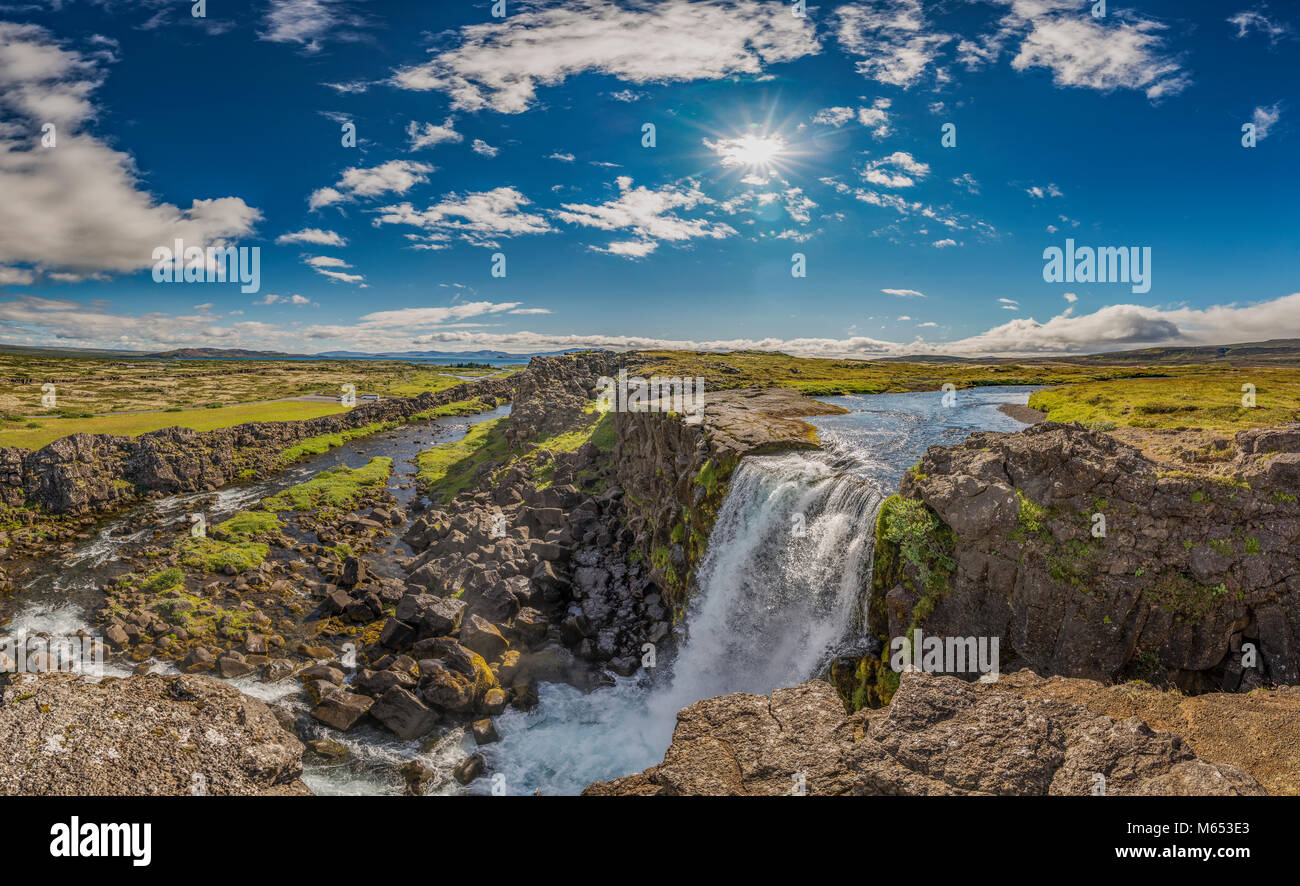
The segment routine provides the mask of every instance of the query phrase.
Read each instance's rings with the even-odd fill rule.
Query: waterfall
[[[735,692],[766,693],[813,678],[854,624],[868,584],[875,512],[882,498],[880,487],[840,469],[821,452],[746,458],[736,471],[710,537],[707,555],[698,568],[694,601],[686,614],[686,638],[668,673],[643,673],[587,694],[566,685],[546,684],[540,688],[540,703],[533,712],[510,711],[500,718],[501,743],[484,748],[492,772],[502,774],[507,793],[575,794],[591,782],[632,773],[659,762],[670,741],[678,710],[700,699]]]

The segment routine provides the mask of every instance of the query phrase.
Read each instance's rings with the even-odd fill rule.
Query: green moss
[[[183,586],[185,575],[181,569],[174,567],[160,570],[151,573],[142,578],[136,585],[140,590],[151,593],[157,593],[178,588]]]
[[[1019,505],[1018,522],[1023,531],[1030,533],[1040,533],[1046,530],[1045,522],[1047,518],[1047,510],[1033,502],[1018,489],[1016,490]]]
[[[868,615],[870,623],[879,629],[888,623],[884,607],[885,594],[899,583],[911,588],[918,596],[907,633],[922,623],[948,588],[951,577],[956,568],[954,534],[923,501],[895,495],[883,502],[877,515],[872,577],[872,588]],[[882,641],[888,643],[889,637],[881,636]]]
[[[268,545],[256,542],[227,542],[212,538],[191,538],[184,539],[178,547],[181,563],[190,568],[208,572],[241,573],[261,565],[269,553]]]
[[[262,504],[270,511],[303,511],[318,508],[345,508],[350,506],[368,489],[385,486],[392,471],[393,461],[387,457],[376,457],[360,468],[340,467],[321,472],[309,480],[267,498]]]
[[[276,514],[266,511],[255,510],[242,512],[212,527],[211,532],[215,538],[238,541],[247,540],[254,536],[278,531],[283,527]]]
[[[396,426],[398,422],[371,423],[364,426],[335,433],[319,435],[305,439],[283,451],[279,456],[281,463],[289,463],[308,456],[320,454],[342,445],[350,440],[372,434]]]

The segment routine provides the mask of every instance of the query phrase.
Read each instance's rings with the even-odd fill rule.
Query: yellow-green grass
[[[241,512],[226,520],[212,527],[211,533],[216,538],[225,540],[242,541],[248,540],[257,535],[278,532],[283,526],[274,512],[254,510]]]
[[[208,537],[190,538],[183,540],[178,546],[181,563],[189,568],[209,572],[223,572],[242,573],[260,565],[269,554],[269,546],[260,542],[244,541],[230,542]]]
[[[86,418],[41,418],[34,421],[39,427],[28,427],[24,424],[8,424],[0,430],[0,446],[12,446],[28,449],[38,449],[57,439],[76,433],[110,434],[131,437],[168,427],[187,427],[201,432],[252,422],[303,420],[345,411],[338,404],[298,401],[273,402],[167,412],[109,415]]]
[[[474,425],[462,439],[436,446],[417,455],[417,482],[421,489],[445,502],[452,500],[475,483],[479,466],[506,462],[509,456],[509,446],[505,436],[507,418],[503,417]]]
[[[307,438],[281,452],[280,460],[284,463],[289,463],[311,455],[317,455],[342,445],[351,440],[395,427],[400,422],[392,421],[368,424],[357,428]]]
[[[411,369],[404,372],[395,380],[388,382],[381,391],[391,396],[414,396],[427,392],[438,392],[467,382],[467,378],[459,378],[455,376],[471,377],[475,379],[491,376],[503,378],[518,370],[502,370],[500,376],[495,375],[500,370],[464,370],[427,368],[429,369]]]
[[[1033,392],[1028,405],[1045,412],[1049,421],[1078,421],[1086,424],[1112,422],[1116,425],[1141,428],[1193,427],[1226,431],[1300,421],[1300,369],[1248,368],[1224,367],[1194,372],[1170,378],[1147,378],[1073,384]],[[1255,408],[1243,406],[1243,385],[1254,385]]]
[[[344,508],[349,506],[369,488],[385,486],[392,471],[393,459],[388,457],[376,457],[360,468],[353,469],[345,466],[321,472],[305,482],[289,488],[266,499],[262,504],[268,511],[304,511],[316,508]]]
[[[1088,366],[1042,361],[1019,363],[933,363],[877,362],[797,357],[771,352],[742,351],[724,354],[684,351],[636,351],[628,374],[669,377],[690,376],[703,378],[706,391],[747,387],[782,387],[795,389],[812,396],[939,390],[946,382],[961,388],[980,386],[1045,385],[1182,372],[1188,370],[1170,367],[1118,366]]]
[[[43,384],[55,384],[59,409],[79,414],[101,414],[181,408],[203,408],[214,402],[224,404],[253,403],[316,393],[338,396],[343,384],[353,384],[358,393],[390,393],[390,386],[409,383],[414,374],[429,372],[426,366],[394,361],[304,360],[173,360],[0,355],[0,412],[16,416],[34,416],[50,411],[42,406]]]

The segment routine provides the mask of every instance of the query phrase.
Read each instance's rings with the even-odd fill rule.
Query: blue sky
[[[491,4],[274,0],[207,2],[202,19],[177,0],[0,2],[0,341],[143,349],[196,346],[323,350],[542,350],[588,346],[770,347],[807,355],[867,357],[915,352],[1031,354],[1300,337],[1295,106],[1300,22],[1288,4],[1159,2],[1108,5],[1060,0],[899,0],[813,5],[799,18],[788,0],[507,1],[505,18],[493,18]],[[1045,283],[1043,250],[1069,238],[1081,246],[1151,248],[1151,290],[1136,294],[1127,283]],[[260,290],[245,294],[235,282],[155,283],[153,251],[181,237],[186,246],[233,245],[260,249]],[[941,144],[941,126],[955,125],[956,146]],[[794,253],[804,255],[806,277],[791,276]],[[342,144],[346,122],[356,125],[356,146]],[[495,254],[505,255],[505,277],[492,276]],[[644,124],[654,124],[656,145],[643,147]],[[1245,123],[1254,125],[1255,147],[1242,146]],[[54,123],[54,144],[41,144],[45,123]]]

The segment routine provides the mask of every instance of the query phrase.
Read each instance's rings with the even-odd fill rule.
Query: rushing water
[[[218,491],[176,495],[132,507],[93,529],[91,536],[54,562],[25,564],[14,595],[0,597],[0,633],[69,636],[81,631],[98,635],[91,623],[94,611],[104,603],[100,587],[129,570],[120,554],[143,544],[183,535],[189,531],[188,514],[202,511],[210,526],[324,470],[340,466],[359,467],[378,455],[394,458],[394,470],[387,487],[402,508],[414,498],[414,456],[434,443],[457,441],[472,425],[510,414],[508,405],[472,417],[446,417],[400,427],[356,440],[297,464],[266,480],[226,486]],[[401,790],[400,780],[392,771],[396,765],[418,756],[443,774],[464,757],[459,729],[426,746],[416,742],[403,742],[376,727],[360,727],[344,735],[320,728],[308,719],[302,725],[316,737],[331,737],[348,747],[351,756],[347,763],[327,763],[309,754],[305,780],[316,793],[393,793]],[[297,680],[288,679],[268,685],[248,676],[232,682],[242,690],[267,702],[278,702],[300,714],[306,710]],[[396,560],[411,553],[397,538],[387,538],[368,559],[380,575],[401,575]],[[110,661],[105,673],[127,676],[136,666]],[[155,663],[154,671],[175,671],[171,663]]]
[[[765,693],[815,676],[834,648],[851,639],[869,574],[875,512],[881,500],[896,491],[902,475],[931,445],[957,443],[973,430],[1017,430],[1023,425],[997,411],[999,403],[1025,403],[1032,388],[987,388],[956,392],[956,405],[944,406],[939,392],[823,398],[851,410],[848,414],[815,418],[826,451],[747,458],[737,470],[716,522],[676,659],[588,693],[560,683],[540,686],[540,703],[530,712],[509,711],[497,719],[501,742],[481,748],[498,783],[508,794],[572,794],[594,781],[633,773],[660,761],[670,741],[678,710],[702,698],[740,691]],[[186,532],[188,513],[202,509],[211,525],[327,467],[360,465],[379,454],[395,458],[389,489],[404,507],[413,497],[411,459],[435,439],[426,424],[407,426],[351,442],[266,480],[206,493],[179,495],[138,506],[107,522],[56,564],[34,564],[13,598],[0,598],[0,618],[11,618],[4,631],[68,635],[89,627],[90,614],[103,602],[99,587],[125,570],[118,554],[163,534]],[[403,741],[370,724],[340,734],[299,716],[308,737],[332,738],[349,748],[349,761],[329,764],[309,754],[304,781],[320,794],[396,793],[403,787],[395,769],[415,758],[436,771],[433,793],[460,792],[448,773],[475,746],[459,728],[421,741]],[[266,684],[247,676],[233,682],[248,694],[304,713],[306,706],[295,680]],[[458,439],[471,425],[509,413],[506,406],[478,417],[438,419],[438,443]],[[391,565],[410,552],[394,538],[385,543]],[[491,791],[494,781],[483,778],[471,787],[476,792]]]
[[[700,699],[733,692],[765,693],[809,679],[823,667],[836,646],[851,638],[869,576],[875,512],[881,500],[896,491],[903,474],[932,445],[958,442],[973,430],[1017,430],[1024,425],[998,411],[999,403],[1025,403],[1032,388],[988,388],[957,392],[955,406],[944,406],[939,392],[822,398],[850,410],[849,414],[815,418],[826,452],[746,458],[736,472],[714,528],[686,624],[686,639],[672,666],[618,680],[614,686],[587,693],[566,685],[542,685],[539,705],[531,712],[508,711],[497,722],[503,740],[484,749],[491,771],[504,777],[498,784],[507,793],[573,794],[592,782],[633,773],[660,762],[670,741],[678,710]],[[490,790],[491,782],[480,782],[475,790]],[[802,517],[802,533],[793,531]]]

